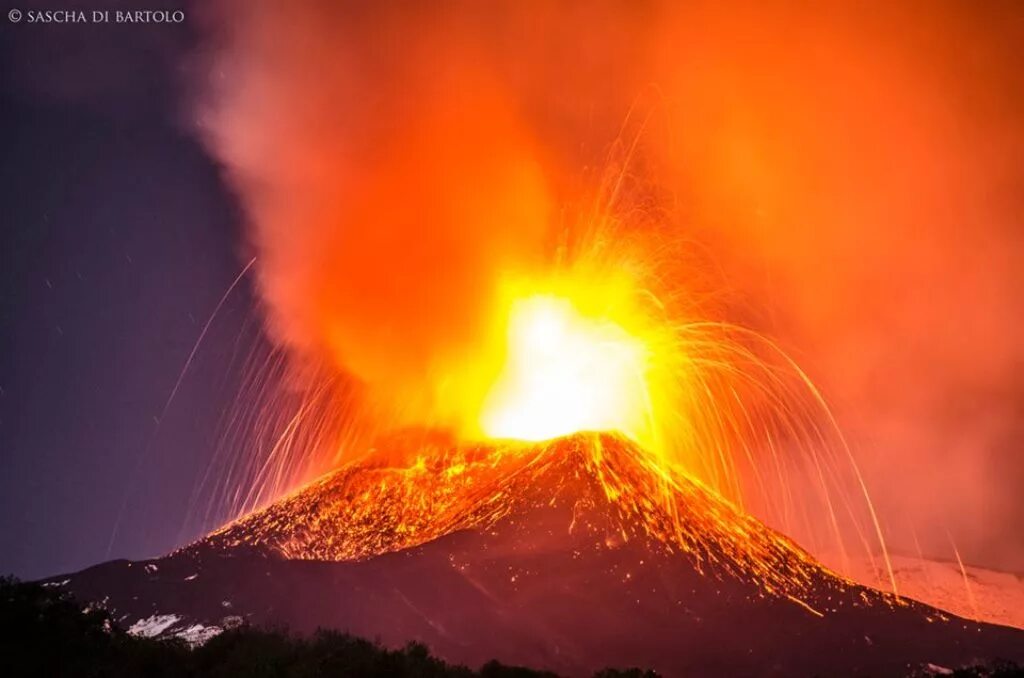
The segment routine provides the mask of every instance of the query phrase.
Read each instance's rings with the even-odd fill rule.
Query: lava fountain
[[[507,362],[487,397],[481,419],[482,430],[490,437],[529,440],[543,440],[583,430],[618,430],[638,440],[649,439],[650,395],[647,383],[649,350],[644,342],[609,320],[583,316],[569,298],[539,295],[515,301],[509,316]]]
[[[605,208],[572,249],[566,248],[544,270],[528,274],[504,272],[497,278],[478,340],[454,359],[433,362],[414,410],[370,390],[362,406],[343,413],[372,433],[359,443],[343,436],[324,440],[341,454],[334,471],[295,495],[231,524],[211,537],[219,545],[271,545],[286,557],[346,560],[413,546],[462,528],[483,528],[508,513],[508,483],[551,469],[551,456],[577,456],[622,517],[615,528],[624,540],[639,534],[684,553],[699,554],[697,566],[708,559],[796,601],[812,578],[802,567],[818,568],[811,556],[784,537],[755,525],[751,511],[789,534],[815,537],[845,550],[851,531],[856,545],[869,553],[883,540],[866,491],[824,401],[802,371],[769,340],[740,326],[679,315],[685,284],[667,283],[646,239],[615,237],[628,229]],[[272,450],[299,446],[296,430],[340,417],[335,405],[319,410],[306,401]],[[262,463],[279,474],[291,456]]]
[[[599,139],[604,157],[589,150],[585,163],[564,150],[570,133],[523,103],[534,100],[504,61],[488,62],[491,46],[463,33],[463,20],[440,17],[436,32],[416,32],[408,53],[385,55],[357,31],[343,40],[322,26],[360,24],[322,20],[334,10],[313,3],[291,14],[283,37],[271,6],[260,6],[242,22],[224,21],[223,45],[211,55],[213,79],[197,116],[206,142],[225,165],[228,180],[242,198],[256,260],[256,281],[274,350],[251,358],[249,383],[203,489],[214,517],[242,517],[328,472],[358,464],[388,463],[397,455],[402,469],[430,468],[427,449],[447,460],[476,445],[502,451],[501,456],[579,432],[602,432],[623,440],[653,481],[608,487],[611,495],[646,493],[635,505],[674,504],[681,478],[742,515],[754,515],[816,552],[851,550],[885,554],[882,531],[853,457],[817,387],[779,345],[738,321],[720,297],[721,279],[693,241],[644,143],[648,119],[615,106],[617,132]],[[416,442],[403,450],[379,442],[405,430],[430,430],[452,442],[435,448]],[[376,18],[380,34],[406,35],[420,17],[412,9]],[[415,482],[404,500],[412,507],[435,503],[434,489],[417,499]],[[435,467],[441,481],[454,483],[462,462]],[[309,53],[333,55],[308,69]],[[600,445],[594,445],[591,459],[602,469]],[[432,64],[409,56],[422,49]]]

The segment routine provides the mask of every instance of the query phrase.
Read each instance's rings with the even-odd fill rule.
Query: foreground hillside
[[[2,675],[18,678],[100,676],[171,678],[219,678],[277,676],[292,678],[370,677],[479,678],[557,678],[557,674],[520,667],[511,667],[492,661],[475,670],[446,663],[434,657],[424,645],[411,644],[399,650],[387,650],[376,644],[341,633],[322,631],[304,638],[281,630],[264,630],[244,626],[224,632],[196,646],[179,639],[157,639],[125,633],[101,608],[83,609],[81,604],[55,587],[21,583],[11,579],[0,579],[0,667]],[[1008,662],[950,670],[935,666],[923,666],[906,675],[917,677],[941,675],[957,678],[1024,678],[1024,669]],[[656,673],[638,669],[597,671],[594,678],[655,678]]]
[[[554,678],[554,674],[490,662],[475,670],[446,663],[434,657],[424,645],[410,644],[399,650],[387,650],[372,642],[340,633],[323,630],[305,638],[280,630],[265,630],[243,626],[220,634],[195,647],[180,639],[156,639],[124,632],[101,608],[83,609],[80,603],[55,588],[0,578],[0,675],[12,677],[60,677],[99,676],[175,678],[286,676],[293,678],[343,676],[398,676],[444,678]],[[608,670],[600,673],[602,678],[629,677],[641,678],[646,672]]]
[[[797,545],[693,483],[657,468],[640,448],[621,438],[604,434],[566,438],[514,449],[499,447],[426,454],[416,445],[404,445],[396,460],[349,466],[179,552],[147,562],[115,561],[52,579],[49,584],[108,609],[116,621],[140,634],[200,640],[243,623],[264,628],[282,624],[304,635],[324,628],[377,640],[390,650],[421,642],[447,662],[478,667],[493,659],[573,676],[587,676],[608,666],[643,666],[666,676],[898,676],[928,664],[951,667],[998,659],[1024,660],[1024,631],[967,620],[839,578]]]

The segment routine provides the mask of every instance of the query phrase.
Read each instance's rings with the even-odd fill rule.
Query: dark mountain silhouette
[[[300,633],[326,627],[400,647],[411,641],[424,643],[445,660],[477,667],[491,659],[574,675],[587,675],[606,666],[642,666],[667,676],[750,675],[902,675],[926,663],[952,667],[997,658],[1024,660],[1024,631],[967,621],[845,580],[829,572],[799,547],[686,478],[664,468],[630,442],[607,434],[586,434],[542,444],[461,448],[439,441],[402,439],[365,461],[344,468],[172,555],[149,561],[115,561],[51,580],[83,600],[98,601],[122,624],[144,634],[176,634],[195,639],[238,624],[283,624]]]

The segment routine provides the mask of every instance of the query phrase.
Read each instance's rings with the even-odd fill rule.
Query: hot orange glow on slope
[[[206,543],[228,548],[244,545],[264,547],[290,558],[336,561],[359,559],[418,546],[456,531],[477,531],[491,536],[517,532],[525,545],[552,540],[573,544],[581,553],[620,548],[631,542],[647,543],[650,557],[672,553],[689,561],[699,572],[719,578],[736,577],[756,585],[763,594],[778,596],[803,604],[810,595],[820,604],[831,605],[820,597],[822,584],[829,592],[842,591],[848,584],[830,575],[801,548],[698,484],[668,468],[642,448],[620,436],[604,433],[579,434],[538,443],[503,442],[471,445],[432,439],[420,431],[380,443],[399,452],[389,463],[347,464],[273,505],[233,523],[210,535]],[[538,516],[551,518],[538,529]]]

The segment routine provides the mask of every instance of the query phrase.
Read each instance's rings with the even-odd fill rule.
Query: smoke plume
[[[297,355],[325,361],[414,410],[439,406],[407,386],[424,382],[480,338],[482,310],[499,271],[532,269],[548,258],[583,180],[606,162],[611,145],[639,140],[632,167],[663,190],[667,225],[677,239],[707,253],[722,314],[778,338],[822,387],[860,459],[886,530],[896,547],[948,556],[951,533],[968,560],[1024,569],[1021,437],[1024,321],[1019,298],[1024,285],[1024,73],[1016,47],[1024,41],[1024,13],[1012,3],[975,7],[938,3],[824,9],[767,3],[440,3],[224,2],[212,9],[198,124],[245,208],[272,334]]]

